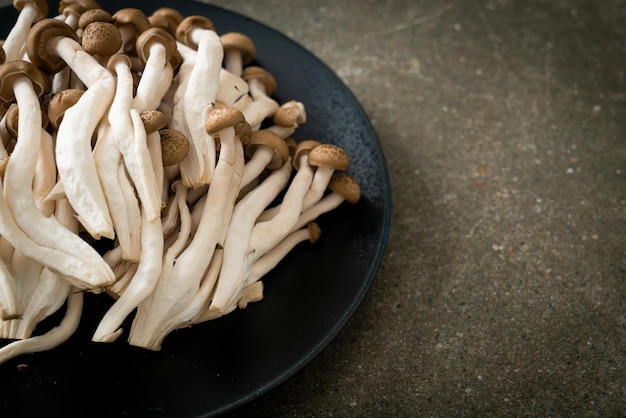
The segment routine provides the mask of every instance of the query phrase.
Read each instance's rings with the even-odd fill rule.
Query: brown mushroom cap
[[[262,68],[257,66],[249,66],[243,70],[241,77],[248,82],[253,79],[259,80],[265,87],[267,95],[271,95],[275,91],[277,86],[274,78],[269,72]]]
[[[231,32],[221,35],[220,37],[224,50],[225,55],[231,51],[238,51],[241,55],[242,63],[245,65],[249,64],[254,58],[256,53],[256,48],[254,43],[247,35],[237,32]]]
[[[91,9],[86,11],[80,16],[78,24],[79,28],[83,29],[91,23],[96,22],[103,22],[112,23],[113,19],[110,13],[102,9],[97,8],[95,9]]]
[[[102,8],[97,1],[91,0],[60,0],[58,10],[60,14],[63,14],[65,9],[70,6],[74,6],[82,13],[88,10],[93,9],[97,9]]]
[[[215,31],[215,27],[212,21],[204,16],[194,15],[187,17],[181,21],[176,30],[176,39],[180,42],[192,48],[197,49],[197,45],[191,38],[191,32],[195,29],[203,29]]]
[[[157,110],[146,110],[140,114],[145,130],[148,135],[164,128],[167,124],[167,120],[164,114]]]
[[[309,239],[311,243],[315,243],[320,238],[321,234],[321,229],[319,225],[315,222],[309,222],[307,225],[308,230],[310,238]]]
[[[124,61],[129,68],[132,66],[132,62],[131,58],[127,55],[123,53],[116,53],[111,56],[107,62],[107,69],[113,74],[117,73],[116,72],[115,68],[116,64],[120,61]]]
[[[82,36],[82,45],[85,51],[92,55],[107,56],[111,55],[118,51],[122,44],[122,41],[120,33],[117,27],[111,23],[97,21],[89,24],[84,28]]]
[[[300,125],[306,123],[306,114],[304,110],[304,106],[299,102],[295,100],[291,100],[281,105],[274,114],[273,120],[276,125],[287,127],[291,127]]]
[[[0,65],[4,63],[6,59],[6,54],[4,50],[0,44]]]
[[[341,147],[331,144],[321,144],[311,150],[309,154],[309,164],[313,166],[330,168],[336,170],[345,170],[349,165],[350,160],[348,154]]]
[[[59,92],[52,97],[48,103],[48,118],[52,126],[57,130],[63,118],[65,111],[76,103],[85,91],[81,89],[66,89]]]
[[[36,66],[31,63],[26,61],[17,60],[6,62],[0,66],[0,100],[8,103],[14,100],[13,82],[18,78],[24,76],[30,79],[37,97],[41,97],[45,93],[49,83],[46,82],[46,78]]]
[[[150,55],[150,47],[156,43],[162,44],[165,48],[166,52],[166,60],[170,61],[177,49],[176,46],[176,39],[164,29],[153,27],[147,29],[138,36],[135,48],[140,59],[145,63]]]
[[[185,158],[189,151],[189,140],[182,132],[172,129],[163,129],[159,131],[161,140],[162,159],[164,167],[171,166],[178,164]]]
[[[154,27],[159,27],[165,30],[173,36],[176,36],[176,29],[180,23],[184,20],[184,16],[180,12],[173,8],[167,7],[162,7],[155,10],[149,18],[150,23]]]
[[[300,162],[300,158],[306,153],[306,154],[310,153],[312,149],[320,145],[321,143],[315,140],[305,140],[298,143],[293,151],[292,160],[292,164],[295,169],[299,169]]]
[[[210,135],[214,135],[223,130],[232,127],[236,130],[240,130],[245,122],[246,122],[243,113],[239,110],[233,107],[225,106],[213,110],[208,114],[205,123],[205,130]]]
[[[47,0],[13,0],[13,6],[17,11],[21,11],[27,3],[30,3],[36,7],[42,17],[46,17],[49,12],[49,8]]]
[[[31,62],[38,67],[49,73],[57,73],[66,66],[66,62],[56,54],[48,51],[47,45],[50,40],[56,37],[68,37],[78,42],[76,34],[68,25],[61,21],[53,18],[45,18],[34,24],[29,31],[26,42],[26,51]]]
[[[148,18],[142,10],[135,8],[122,8],[113,14],[113,20],[115,25],[119,27],[126,25],[131,25],[134,29],[137,35],[146,30],[150,27],[150,23]]]
[[[328,188],[337,193],[346,199],[349,203],[355,204],[359,201],[361,193],[360,187],[357,181],[351,176],[345,173],[337,173],[339,174],[334,174],[329,182]]]
[[[239,139],[243,146],[246,146],[250,141],[252,133],[252,128],[249,123],[246,121],[242,124],[240,124],[240,128],[236,129],[236,135]]]
[[[289,149],[283,138],[268,130],[262,129],[252,133],[249,143],[246,148],[246,155],[250,158],[259,146],[265,146],[271,149],[274,153],[271,161],[267,166],[268,168],[273,170],[282,167],[289,157]]]

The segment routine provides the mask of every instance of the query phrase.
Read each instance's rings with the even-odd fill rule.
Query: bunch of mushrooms
[[[279,103],[272,98],[277,82],[269,72],[255,64],[255,44],[240,32],[218,35],[212,21],[202,16],[184,16],[172,8],[161,8],[148,15],[137,9],[122,9],[110,14],[92,0],[61,1],[57,15],[48,18],[47,2],[15,0],[20,15],[0,51],[0,323],[0,338],[15,339],[0,349],[0,363],[21,354],[54,348],[71,336],[81,319],[84,292],[107,295],[115,299],[93,333],[93,342],[113,342],[123,334],[122,324],[130,317],[129,344],[158,351],[165,337],[174,330],[215,319],[263,298],[263,278],[300,242],[315,242],[321,234],[315,219],[346,201],[356,203],[361,195],[357,181],[345,172],[350,160],[343,148],[314,140],[295,142],[291,136],[306,119],[305,105],[295,100]],[[36,325],[66,305],[65,315],[56,327],[36,335]]]

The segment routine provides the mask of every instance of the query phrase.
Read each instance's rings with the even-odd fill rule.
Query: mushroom
[[[224,50],[224,64],[227,70],[233,74],[239,76],[241,76],[244,66],[249,64],[254,59],[256,52],[256,48],[253,41],[246,35],[238,32],[229,32],[221,35],[220,39]]]
[[[162,205],[164,200],[167,196],[167,182],[164,173],[163,156],[161,142],[161,137],[159,130],[164,128],[167,122],[163,113],[157,110],[145,110],[140,115],[148,139],[146,139],[149,155],[150,153],[156,186],[160,189],[159,197]]]
[[[185,133],[190,140],[190,148],[187,157],[180,163],[181,177],[186,186],[197,187],[211,182],[216,164],[216,156],[214,139],[203,128],[204,116],[212,109],[215,102],[219,85],[219,77],[223,55],[223,50],[219,37],[213,29],[213,24],[209,19],[199,16],[189,16],[182,21],[177,29],[177,40],[197,48],[196,58],[188,78],[187,85],[194,88],[185,88],[182,100],[175,106],[172,127]]]
[[[125,166],[134,184],[146,215],[149,221],[156,219],[160,216],[161,203],[160,196],[161,184],[157,185],[150,155],[148,150],[145,130],[143,123],[139,117],[140,126],[134,126],[131,110],[137,111],[132,108],[133,82],[130,67],[130,61],[125,54],[116,54],[110,59],[109,66],[117,76],[117,82],[115,95],[108,114],[108,120],[118,147],[122,155]]]
[[[84,297],[82,292],[73,289],[69,293],[67,300],[67,307],[65,315],[60,324],[44,334],[22,340],[11,342],[0,349],[0,364],[10,359],[26,353],[38,352],[48,350],[59,345],[68,339],[76,330],[80,321]]]
[[[106,342],[115,341],[122,331],[120,326],[126,318],[153,290],[162,271],[163,243],[163,233],[160,216],[151,220],[147,207],[143,205],[142,210],[141,237],[141,250],[138,267],[130,282],[121,295],[105,314],[98,326],[92,338],[93,341]],[[135,137],[140,136],[139,131],[144,129],[138,112],[134,109],[131,113],[135,129]],[[137,126],[141,124],[141,129]]]
[[[109,22],[95,21],[90,23],[84,28],[81,40],[81,45],[86,52],[99,58],[105,60],[119,50],[122,43],[122,39],[119,31],[116,26]]]
[[[49,9],[47,0],[13,0],[13,6],[20,12],[16,22],[9,32],[2,46],[5,54],[5,58],[2,62],[17,60],[22,58],[21,52],[25,43],[29,29],[36,21],[47,16]]]
[[[266,128],[282,138],[286,138],[293,134],[298,127],[306,122],[306,113],[304,105],[302,103],[295,100],[291,100],[281,105],[273,115],[274,125]]]
[[[292,166],[289,162],[275,170],[255,188],[243,197],[236,205],[233,212],[224,243],[224,260],[211,305],[209,310],[219,312],[223,312],[231,298],[235,294],[242,283],[242,274],[250,246],[250,236],[257,218],[262,212],[278,195],[288,182],[292,171]]]
[[[303,210],[305,210],[321,199],[334,172],[340,170],[342,171],[348,168],[350,161],[349,157],[343,148],[333,144],[320,144],[311,150],[309,154],[309,165],[316,167],[315,174],[311,187],[305,197],[303,205]]]
[[[4,194],[6,198],[7,209],[12,208],[13,215],[5,220],[7,228],[13,228],[12,219],[30,238],[10,229],[8,234],[13,234],[15,240],[12,244],[21,250],[28,256],[66,275],[83,287],[96,287],[108,284],[113,280],[112,272],[93,248],[65,227],[54,217],[47,217],[37,210],[34,204],[32,186],[37,160],[37,153],[32,151],[40,149],[41,144],[41,114],[38,97],[43,91],[42,83],[39,79],[44,76],[30,63],[23,61],[14,61],[0,66],[0,78],[2,82],[0,96],[7,102],[14,93],[18,105],[22,110],[19,120],[19,133],[18,140],[7,165],[4,180]],[[48,258],[55,251],[37,251],[38,246],[50,248],[67,255],[61,260],[51,262]]]
[[[112,220],[116,234],[117,242],[123,254],[123,259],[136,262],[139,260],[140,248],[140,238],[141,218],[138,201],[134,189],[127,177],[126,171],[122,162],[122,156],[115,139],[113,129],[105,129],[104,134],[98,137],[93,153],[98,175]]]
[[[145,65],[141,78],[137,87],[137,93],[132,106],[140,112],[157,108],[168,89],[171,83],[173,75],[173,70],[172,66],[168,64],[172,58],[176,50],[176,41],[172,35],[162,29],[156,28],[149,28],[139,35],[136,42],[136,50],[139,57]]]
[[[155,342],[153,337],[153,333],[159,327],[163,328],[162,322],[167,321],[167,317],[160,316],[158,310],[155,314],[153,305],[159,303],[158,295],[162,298],[167,297],[167,289],[161,290],[167,285],[173,270],[175,260],[187,245],[191,232],[191,223],[189,209],[186,203],[186,198],[187,188],[179,181],[172,185],[175,194],[173,206],[179,209],[175,212],[180,215],[180,228],[175,241],[169,247],[165,252],[163,259],[163,266],[160,278],[156,285],[153,295],[149,297],[138,306],[138,310],[132,325],[129,337],[130,344],[143,347],[148,347],[155,350],[159,350],[162,337]],[[165,327],[168,331],[173,328]]]
[[[316,243],[321,234],[321,230],[318,224],[314,222],[309,222],[305,227],[297,230],[289,234],[277,245],[261,257],[260,257],[251,264],[249,273],[244,286],[247,286],[258,281],[273,269],[295,246],[304,241],[308,240],[312,243]]]
[[[122,38],[122,45],[119,52],[128,53],[134,50],[137,37],[144,31],[150,27],[150,23],[147,16],[139,9],[135,8],[123,8],[114,13],[112,17],[115,25],[118,27]]]
[[[72,30],[63,23],[53,19],[43,19],[33,26],[27,39],[28,54],[32,61],[54,72],[66,62],[88,88],[75,105],[67,110],[57,132],[56,154],[58,171],[66,194],[84,227],[95,238],[103,237],[114,238],[114,233],[110,216],[102,188],[98,179],[94,159],[91,151],[91,139],[100,120],[107,110],[112,100],[115,87],[115,81],[109,71],[103,67],[76,42]]]
[[[165,30],[175,37],[176,29],[184,17],[178,10],[168,7],[162,7],[157,9],[148,17],[150,24],[154,27],[158,27]]]
[[[236,197],[231,188],[238,189],[243,169],[244,159],[242,145],[237,141],[235,130],[245,122],[242,114],[236,109],[225,107],[213,111],[208,115],[205,128],[210,135],[219,134],[221,145],[219,158],[216,166],[213,180],[209,188],[200,223],[197,230],[185,249],[178,255],[169,274],[160,278],[159,284],[151,296],[152,300],[148,309],[138,311],[138,317],[145,315],[148,319],[139,320],[145,322],[130,339],[131,344],[136,344],[158,350],[160,336],[164,337],[167,333],[176,328],[178,323],[172,328],[171,318],[176,318],[197,293],[208,266],[218,245],[222,245]]]
[[[322,214],[326,213],[334,209],[347,200],[350,204],[355,204],[359,201],[361,194],[360,186],[357,181],[351,175],[344,173],[338,173],[333,175],[328,185],[328,187],[332,192],[323,198],[301,214],[294,228],[297,229],[302,227]]]
[[[71,287],[68,281],[60,275],[41,265],[39,272],[36,276],[38,280],[34,283],[34,287],[28,296],[28,300],[23,303],[24,310],[19,325],[13,338],[29,338],[34,330],[37,324],[57,311],[67,298]],[[74,212],[69,203],[66,199],[62,199],[56,202],[55,216],[59,219],[59,221],[75,234],[78,234],[78,223],[74,217]],[[31,264],[31,269],[37,266],[37,262],[33,264],[32,260],[25,261]]]
[[[273,115],[279,107],[278,103],[270,97],[276,89],[276,82],[274,78],[269,72],[262,68],[257,66],[249,66],[242,72],[242,78],[248,82],[250,93],[253,99],[252,103],[248,107],[244,112],[246,119],[251,125],[253,130],[258,129],[263,120],[268,117]]]
[[[244,187],[257,178],[266,167],[270,169],[276,169],[282,166],[286,162],[289,157],[289,150],[284,140],[269,130],[259,130],[252,133],[250,141],[246,147],[246,153],[249,159],[245,166],[240,188]]]

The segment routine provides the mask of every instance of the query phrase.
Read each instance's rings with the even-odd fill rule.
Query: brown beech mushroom
[[[249,64],[254,59],[256,52],[256,48],[253,41],[246,35],[238,32],[228,32],[220,36],[224,51],[224,64],[226,69],[230,72],[238,76],[241,76],[244,66]]]
[[[274,125],[266,128],[283,138],[286,138],[293,134],[298,127],[306,122],[306,113],[304,105],[302,103],[295,100],[291,100],[281,105],[276,111],[273,116]]]
[[[133,107],[140,112],[157,108],[168,89],[171,83],[173,75],[173,69],[169,62],[176,51],[176,42],[175,38],[163,29],[155,28],[149,28],[139,35],[136,42],[136,50],[140,59],[145,65],[137,89],[136,97],[134,98]]]
[[[343,148],[333,144],[321,144],[310,151],[308,161],[311,166],[316,167],[314,178],[309,191],[305,197],[303,206],[303,210],[306,210],[319,200],[323,195],[331,178],[335,171],[343,171],[348,168],[350,161],[349,157]]]
[[[86,229],[94,238],[105,237],[114,238],[113,227],[102,188],[98,178],[91,147],[91,139],[100,121],[111,103],[115,89],[115,80],[109,71],[101,65],[76,42],[74,33],[67,25],[54,19],[43,19],[32,27],[27,39],[28,54],[33,63],[56,72],[66,63],[85,84],[88,88],[75,105],[67,110],[57,132],[57,141],[56,154],[58,171],[66,195],[77,213],[78,218]]]
[[[178,26],[182,21],[184,17],[179,11],[173,8],[167,7],[162,7],[155,10],[149,17],[150,24],[154,27],[158,27],[165,30],[173,36],[177,35],[176,34],[176,30]]]
[[[163,338],[179,325],[174,320],[194,298],[200,288],[202,280],[218,245],[222,246],[229,222],[223,219],[229,219],[232,212],[236,195],[232,190],[238,190],[238,184],[243,170],[244,160],[242,145],[236,138],[235,130],[245,122],[243,115],[236,109],[226,107],[214,110],[208,115],[205,128],[210,135],[219,133],[221,149],[213,180],[209,188],[200,223],[195,234],[186,247],[178,256],[169,275],[160,279],[147,309],[138,309],[137,318],[145,323],[132,334],[129,343],[152,349],[158,349]],[[145,314],[150,320],[142,320]]]
[[[104,58],[111,56],[121,48],[122,40],[120,33],[116,26],[111,23],[100,21],[96,21],[88,24],[83,30],[81,41],[82,46],[87,53]]]
[[[252,263],[248,277],[247,276],[245,287],[259,280],[272,270],[295,246],[302,242],[307,240],[313,244],[320,238],[321,230],[318,224],[314,222],[309,222],[305,227],[289,234],[283,240],[261,257]]]
[[[359,184],[353,177],[345,173],[338,173],[333,175],[329,183],[328,187],[332,192],[320,200],[307,210],[303,211],[294,227],[294,230],[302,227],[315,219],[322,214],[326,213],[336,208],[345,201],[355,205],[360,199],[361,191]]]
[[[252,133],[249,142],[246,147],[246,154],[249,158],[245,166],[241,184],[241,188],[245,187],[262,173],[265,168],[272,170],[279,168],[289,159],[289,150],[284,140],[269,130],[259,130]]]
[[[161,145],[163,166],[166,167],[177,165],[185,158],[189,151],[189,142],[186,136],[181,132],[174,129],[163,129],[159,131],[161,139]]]
[[[37,161],[37,152],[41,147],[41,114],[38,95],[42,94],[44,88],[41,80],[44,76],[30,63],[23,61],[13,61],[0,66],[0,97],[7,102],[13,93],[22,111],[19,120],[18,139],[6,169],[4,180],[4,204],[14,213],[6,219],[5,231],[0,231],[5,238],[14,237],[13,245],[30,257],[68,277],[71,281],[83,288],[99,287],[110,283],[114,279],[110,269],[93,248],[75,234],[70,231],[54,217],[47,217],[38,210],[34,204],[32,185],[35,174]],[[28,236],[22,233],[16,233],[14,229],[18,225]],[[49,260],[53,254],[60,260]]]
[[[188,16],[178,25],[176,37],[178,41],[197,49],[195,59],[187,80],[181,101],[175,105],[172,126],[186,134],[190,140],[190,148],[187,157],[180,163],[181,177],[185,186],[198,187],[211,182],[216,163],[215,142],[203,127],[205,117],[211,110],[216,100],[223,57],[223,50],[219,37],[214,30],[213,24],[209,19],[199,16]]]
[[[13,0],[13,7],[20,12],[16,22],[10,31],[2,46],[5,54],[5,61],[10,61],[22,59],[21,53],[27,37],[28,32],[33,23],[47,16],[49,11],[48,2],[45,0]]]
[[[126,54],[116,54],[109,60],[109,66],[117,77],[116,91],[108,115],[108,120],[118,147],[123,157],[124,164],[134,184],[143,208],[149,221],[153,221],[160,216],[160,192],[161,188],[155,180],[152,162],[147,145],[145,131],[142,120],[134,122],[131,116],[133,97],[133,81],[130,66],[130,60]]]
[[[119,52],[123,52],[127,53],[134,50],[137,37],[151,26],[147,16],[140,9],[134,8],[123,8],[114,13],[112,17],[115,25],[118,27],[122,38],[122,46]]]
[[[245,69],[242,74],[242,78],[248,82],[250,94],[253,100],[249,107],[244,110],[245,117],[254,130],[258,129],[263,120],[268,117],[273,116],[279,107],[278,103],[270,97],[276,89],[276,82],[274,78],[269,72],[262,68],[257,66],[250,66]]]

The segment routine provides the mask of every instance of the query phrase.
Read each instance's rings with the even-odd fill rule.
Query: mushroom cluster
[[[93,342],[114,342],[123,332],[121,324],[134,313],[128,336],[129,344],[157,351],[169,332],[223,316],[263,298],[262,278],[302,241],[316,242],[321,232],[315,219],[346,201],[356,203],[361,195],[357,181],[345,172],[350,160],[343,148],[314,140],[296,142],[291,136],[306,119],[305,105],[295,100],[279,104],[273,97],[277,80],[255,62],[255,44],[242,33],[218,34],[212,21],[202,16],[185,16],[171,8],[160,8],[149,15],[130,7],[110,14],[92,0],[61,1],[57,15],[48,19],[47,2],[15,0],[20,15],[0,51],[0,338],[16,339],[0,349],[0,363],[19,354],[51,349],[67,339],[79,325],[84,292],[99,293],[115,298],[93,333]],[[33,335],[37,324],[66,304],[65,316],[56,327],[40,335]]]

